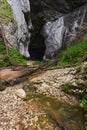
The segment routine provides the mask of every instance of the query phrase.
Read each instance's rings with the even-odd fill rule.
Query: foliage
[[[84,109],[87,109],[87,84],[83,86],[83,90],[82,97],[80,104],[80,107]]]
[[[7,53],[5,51],[5,47],[3,42],[0,38],[0,67],[3,66],[7,66],[7,57],[5,53]]]
[[[70,83],[66,83],[64,86],[63,90],[64,92],[69,94],[72,93],[72,84]]]
[[[43,65],[44,64],[43,61],[35,61],[34,60],[33,65]]]
[[[8,58],[5,56],[7,55],[3,56],[0,60],[0,67],[4,67],[8,66]]]
[[[85,59],[87,58],[87,41],[84,41],[80,43],[69,47],[67,50],[61,52],[60,57],[60,59],[58,63],[59,63],[59,65],[63,66],[72,65],[76,63],[80,63]]]
[[[3,23],[7,24],[9,21],[13,19],[13,14],[11,10],[10,6],[7,2],[6,0],[1,0],[0,3],[0,19],[1,21],[0,22]]]
[[[84,109],[87,109],[87,94],[85,94],[82,99],[80,103],[80,107]]]
[[[4,54],[5,52],[5,47],[3,42],[0,38],[0,54]]]
[[[6,54],[5,47],[3,41],[0,40],[0,67],[4,67],[9,65],[9,61],[10,62],[14,64],[21,64],[26,65],[27,63],[27,62],[20,53],[20,51],[19,53],[16,49],[12,48],[9,49],[9,53],[8,57]]]
[[[13,48],[10,48],[9,51],[9,58],[10,62],[11,62],[15,64],[21,64],[26,65],[27,63],[27,62],[20,53],[20,52]]]

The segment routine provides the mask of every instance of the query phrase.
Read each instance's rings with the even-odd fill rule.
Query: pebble
[[[23,99],[26,98],[26,92],[21,88],[17,90],[16,89],[15,93],[17,96]]]

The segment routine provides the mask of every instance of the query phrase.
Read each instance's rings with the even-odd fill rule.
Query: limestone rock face
[[[63,48],[64,48],[73,43],[73,42],[76,38],[77,36],[81,35],[82,32],[87,32],[87,5],[84,6],[80,8],[78,9],[80,10],[74,11],[72,13],[64,15],[65,16],[62,16],[56,20],[55,21],[51,21],[46,23],[43,29],[43,33],[45,38],[46,49],[45,54],[47,58],[52,57],[57,54],[58,54],[58,53],[62,47]]]
[[[50,0],[30,0],[31,6],[31,13],[32,21],[34,29],[34,36],[35,36],[37,32],[42,34],[44,37],[45,44],[46,46],[45,57],[49,58],[54,56],[54,55],[58,54],[61,48],[64,48],[71,44],[81,33],[82,32],[87,32],[86,24],[87,22],[87,4],[86,6],[87,0],[54,0],[56,1]]]
[[[29,46],[30,48],[29,44],[35,47],[36,48],[41,47],[45,49],[46,48],[45,52],[44,57],[50,58],[58,54],[59,52],[62,48],[66,48],[67,46],[72,44],[79,35],[81,35],[81,33],[86,33],[87,31],[87,0],[54,0],[56,1],[51,0],[7,0],[9,4],[10,4],[14,14],[15,20],[17,21],[18,29],[16,33],[17,41],[17,45],[16,47],[21,53],[23,55],[26,57],[30,57],[28,49]],[[33,24],[33,25],[32,38],[31,35],[32,24]],[[32,23],[31,25],[31,18],[32,19]],[[31,43],[30,40],[30,36],[31,37]],[[31,5],[31,9],[30,11],[30,7]]]
[[[30,35],[30,30],[32,26],[30,16],[30,5],[29,0],[7,0],[9,4],[10,4],[13,11],[14,16],[16,21],[17,21],[18,28],[17,33],[17,37],[18,43],[17,45],[18,49],[21,53],[23,55],[28,58],[29,57],[29,53],[28,48],[30,40],[30,37],[31,33]]]

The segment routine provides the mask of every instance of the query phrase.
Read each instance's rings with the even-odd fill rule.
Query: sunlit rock
[[[16,89],[15,93],[17,96],[23,99],[26,98],[26,94],[24,90],[21,88],[17,90]]]

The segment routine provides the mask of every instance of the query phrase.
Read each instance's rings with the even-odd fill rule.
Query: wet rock
[[[26,94],[24,90],[21,88],[17,90],[16,89],[15,93],[17,96],[23,99],[26,98]]]

